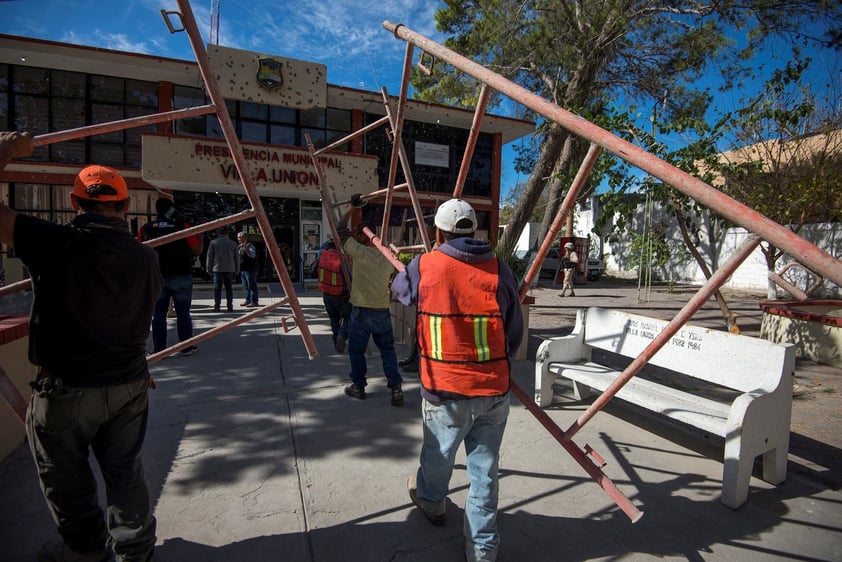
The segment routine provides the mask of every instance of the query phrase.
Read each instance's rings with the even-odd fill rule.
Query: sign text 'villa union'
[[[246,161],[261,163],[259,167],[250,169],[252,179],[257,182],[305,186],[312,185],[318,185],[318,177],[313,166],[313,161],[311,155],[292,152],[284,152],[272,149],[243,147],[244,156]],[[194,148],[194,156],[205,157],[231,159],[231,153],[227,146],[212,144],[195,143]],[[240,177],[234,163],[220,163],[219,168],[223,176],[227,180],[239,181]],[[342,165],[339,159],[321,155],[318,160],[325,169],[335,169],[341,171]],[[286,166],[292,166],[298,169],[291,169]],[[277,163],[279,167],[270,166]]]

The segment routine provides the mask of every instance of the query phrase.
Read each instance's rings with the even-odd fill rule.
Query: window
[[[437,193],[452,193],[460,168],[469,131],[436,124],[406,121],[402,133],[402,140],[410,156],[410,169],[417,191]],[[489,196],[491,192],[492,176],[492,138],[490,134],[481,133],[478,138],[463,189],[465,195]],[[379,157],[378,173],[381,187],[386,187],[393,143],[386,138],[383,128],[377,128],[364,135],[364,153]],[[448,167],[416,164],[412,154],[416,141],[447,147]],[[376,121],[380,115],[365,114],[365,124]],[[405,181],[401,167],[398,167],[396,181],[397,185]]]
[[[50,69],[13,65],[0,65],[0,123],[8,130],[13,122],[15,129],[28,131],[35,135],[122,120],[127,118],[156,113],[158,109],[158,83]],[[37,148],[30,159],[78,164],[92,161],[111,166],[140,165],[141,129],[131,129],[72,140]],[[9,86],[14,93],[14,106],[9,109]],[[155,130],[155,125],[147,125],[146,129]]]

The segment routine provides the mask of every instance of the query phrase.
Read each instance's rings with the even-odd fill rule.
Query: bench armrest
[[[590,347],[584,343],[585,319],[585,310],[579,309],[577,313],[576,323],[572,333],[568,335],[547,339],[540,345],[536,353],[535,368],[535,402],[542,407],[548,406],[552,400],[552,385],[556,376],[549,371],[549,365],[555,362],[576,363],[588,361],[591,356]]]

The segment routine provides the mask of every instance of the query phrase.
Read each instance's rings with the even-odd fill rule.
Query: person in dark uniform
[[[148,390],[150,378],[145,354],[153,303],[163,287],[156,253],[134,239],[124,218],[130,201],[126,182],[114,169],[95,165],[84,168],[76,177],[70,203],[79,213],[70,224],[60,225],[21,214],[0,203],[0,241],[11,246],[30,271],[34,293],[29,332],[29,360],[39,368],[26,416],[26,432],[43,493],[62,540],[47,543],[38,555],[38,561],[109,561],[114,554],[118,562],[152,560],[157,531],[140,457],[148,420]],[[0,134],[0,170],[11,158],[27,156],[33,149],[28,133],[4,132]],[[90,452],[98,463],[106,488],[107,510],[100,508],[96,480],[88,461]]]
[[[237,235],[239,263],[239,269],[245,296],[242,306],[247,307],[259,307],[259,300],[257,278],[259,267],[256,248],[248,239],[247,234],[241,231]]]
[[[174,241],[155,248],[158,253],[161,272],[164,279],[164,288],[155,304],[152,322],[153,351],[157,353],[167,347],[167,315],[171,298],[175,309],[177,331],[179,343],[193,337],[193,327],[190,309],[192,302],[193,270],[193,257],[202,253],[203,245],[201,238],[195,234],[186,238]],[[179,231],[189,227],[177,211],[172,200],[167,198],[159,198],[156,203],[157,219],[142,226],[138,234],[138,240],[146,241]],[[199,349],[195,346],[190,346],[178,352],[184,356],[192,355]]]

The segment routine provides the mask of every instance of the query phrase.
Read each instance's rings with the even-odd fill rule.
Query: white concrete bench
[[[790,344],[782,345],[755,338],[686,325],[647,363],[675,373],[644,378],[636,375],[617,393],[616,397],[725,439],[722,502],[733,509],[746,501],[754,459],[763,454],[763,480],[777,485],[785,479],[789,440],[795,348]],[[535,401],[542,407],[550,406],[553,396],[553,384],[558,376],[571,380],[575,397],[579,400],[587,398],[592,388],[603,392],[623,371],[592,361],[592,351],[601,350],[628,358],[636,358],[666,325],[667,321],[594,307],[578,311],[575,327],[571,335],[544,340],[536,354],[535,377]],[[703,389],[686,390],[693,378],[708,383],[700,383]]]

